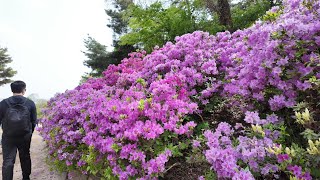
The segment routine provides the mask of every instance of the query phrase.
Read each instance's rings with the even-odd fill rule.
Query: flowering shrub
[[[235,31],[232,35],[228,32],[218,33],[215,37],[199,31],[176,38],[176,43],[169,42],[161,48],[156,48],[149,56],[143,51],[132,53],[117,66],[112,65],[108,67],[101,78],[91,79],[74,89],[58,95],[51,99],[41,121],[43,125],[40,129],[42,135],[48,144],[52,161],[59,169],[66,171],[78,170],[108,179],[156,179],[167,172],[170,159],[187,155],[191,157],[200,154],[210,165],[215,175],[219,178],[246,179],[263,178],[282,178],[311,179],[312,176],[319,177],[320,162],[319,125],[320,112],[319,108],[320,80],[320,2],[315,0],[291,0],[284,2],[284,6],[271,9],[265,16],[263,21],[258,22],[248,29]],[[216,116],[219,108],[233,115]],[[204,179],[205,175],[198,178]]]
[[[319,166],[318,160],[308,158],[303,150],[296,147],[288,148],[289,147],[284,148],[281,144],[277,144],[281,134],[278,130],[270,131],[273,128],[269,121],[264,126],[254,125],[246,130],[235,135],[235,129],[231,127],[228,123],[221,122],[215,132],[208,130],[204,133],[206,140],[206,144],[209,149],[205,150],[204,154],[206,158],[212,166],[213,170],[217,173],[218,177],[223,178],[228,178],[237,179],[240,173],[245,171],[248,179],[253,179],[254,175],[258,177],[282,179],[287,178],[286,176],[281,173],[287,172],[295,178],[300,179],[312,179],[310,173],[310,168]],[[304,165],[305,162],[300,160],[302,158],[312,165]],[[298,150],[300,154],[299,155],[294,151]],[[304,170],[301,166],[304,166]]]

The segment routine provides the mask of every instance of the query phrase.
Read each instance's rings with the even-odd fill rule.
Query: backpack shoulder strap
[[[10,104],[9,99],[5,99],[4,101],[6,102],[9,108],[12,107],[11,102]]]
[[[23,103],[20,104],[25,105],[26,105],[26,103],[28,99],[26,97],[24,101],[23,102]]]

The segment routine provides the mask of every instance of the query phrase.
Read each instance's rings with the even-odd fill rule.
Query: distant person
[[[13,92],[13,96],[3,100],[0,103],[0,123],[2,126],[3,133],[2,136],[2,151],[3,155],[2,176],[2,180],[13,180],[13,170],[17,152],[17,150],[19,151],[20,163],[21,161],[22,176],[23,180],[30,180],[31,168],[30,146],[32,134],[36,125],[37,121],[36,107],[33,101],[24,97],[26,90],[26,84],[22,81],[16,81],[11,84],[11,91]]]

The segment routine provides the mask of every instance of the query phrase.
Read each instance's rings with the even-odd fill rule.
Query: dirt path
[[[50,170],[49,166],[45,163],[45,159],[47,155],[46,146],[46,145],[39,133],[35,131],[32,138],[31,148],[30,149],[31,153],[32,167],[32,172],[30,178],[32,180],[65,180],[66,178],[65,176],[51,171]],[[20,180],[22,179],[21,175],[22,176],[19,158],[17,152],[16,164],[15,162],[14,171],[14,176],[13,180]],[[0,148],[1,155],[0,162],[1,167],[2,167],[2,160],[3,162],[2,153],[2,148]],[[1,180],[2,169],[3,168],[0,168],[0,178]]]

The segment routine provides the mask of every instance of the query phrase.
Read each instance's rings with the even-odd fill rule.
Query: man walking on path
[[[20,158],[23,180],[30,180],[31,168],[30,147],[32,134],[36,125],[37,121],[36,107],[34,102],[24,97],[23,96],[26,90],[26,84],[22,81],[16,81],[11,84],[11,89],[14,95],[0,102],[0,123],[2,126],[3,131],[2,138],[2,151],[3,155],[2,178],[4,180],[13,180],[13,169],[16,157],[17,151],[18,149]]]

